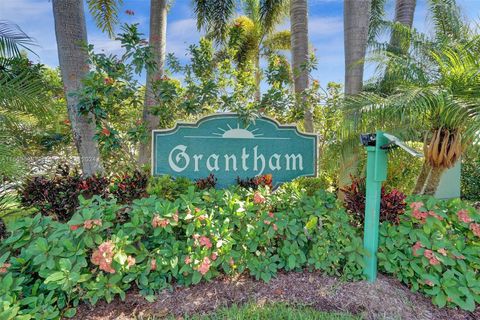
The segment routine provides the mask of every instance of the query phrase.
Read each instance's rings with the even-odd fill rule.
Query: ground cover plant
[[[0,256],[2,319],[25,318],[54,318],[60,316],[73,316],[79,303],[83,301],[93,304],[100,300],[112,301],[115,296],[125,297],[125,291],[136,286],[148,300],[153,300],[156,293],[174,284],[187,286],[211,279],[221,274],[232,275],[245,272],[258,280],[269,281],[280,270],[301,270],[305,268],[321,270],[328,274],[351,279],[360,279],[362,275],[363,251],[361,242],[346,213],[337,203],[334,195],[321,191],[308,198],[300,189],[290,188],[280,189],[272,194],[264,187],[256,191],[239,188],[197,191],[192,186],[174,201],[153,197],[135,200],[131,205],[119,205],[115,199],[105,199],[95,196],[87,200],[81,198],[79,208],[67,223],[55,221],[50,217],[38,215],[13,222],[10,226],[11,234],[2,244]],[[127,219],[117,220],[118,211],[127,212]]]
[[[431,197],[417,197],[409,197],[409,207],[405,214],[401,216],[398,225],[387,222],[383,223],[380,230],[381,242],[378,256],[380,269],[385,272],[393,274],[413,290],[421,292],[432,297],[433,303],[441,307],[454,305],[466,310],[473,311],[476,305],[480,303],[480,259],[478,254],[480,250],[480,214],[472,207],[458,199],[449,201],[435,199]]]

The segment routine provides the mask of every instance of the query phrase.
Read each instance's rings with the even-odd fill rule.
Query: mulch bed
[[[260,304],[272,302],[284,302],[292,304],[308,305],[320,311],[343,312],[359,315],[366,319],[408,319],[457,320],[480,319],[480,307],[473,313],[451,308],[439,308],[433,305],[430,300],[421,294],[412,292],[398,281],[388,276],[380,275],[376,283],[372,284],[364,281],[356,282],[342,282],[335,278],[326,276],[316,272],[306,272],[296,272],[280,273],[268,283],[257,281],[247,276],[241,276],[235,279],[225,277],[186,288],[180,287],[165,291],[158,295],[156,302],[149,303],[137,292],[130,292],[124,301],[116,299],[109,304],[105,302],[100,302],[94,307],[85,304],[80,307],[75,318],[84,320],[115,319],[132,319],[153,316],[160,317],[173,315],[179,318],[186,314],[204,314],[209,313],[220,307],[253,302]]]

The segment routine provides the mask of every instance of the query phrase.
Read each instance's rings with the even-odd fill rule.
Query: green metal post
[[[365,211],[364,234],[364,247],[368,253],[365,257],[365,266],[364,273],[367,277],[368,281],[373,282],[377,279],[377,254],[379,238],[379,222],[381,195],[382,182],[386,180],[387,170],[387,158],[386,151],[379,147],[387,143],[387,139],[383,136],[383,132],[378,131],[376,134],[376,146],[368,146],[367,149],[366,196]]]

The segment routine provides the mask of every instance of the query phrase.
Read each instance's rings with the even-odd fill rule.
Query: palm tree
[[[359,1],[355,0],[344,0],[344,36],[345,58],[345,94],[350,95],[355,94],[361,91],[363,86],[363,63],[366,53],[370,16],[371,0],[365,0]]]
[[[111,37],[115,35],[114,28],[118,23],[118,17],[119,7],[123,4],[123,0],[86,0],[88,8],[96,23],[98,28],[105,32]]]
[[[208,37],[215,39],[217,43],[223,44],[229,47],[234,47],[237,51],[237,62],[240,67],[247,66],[251,64],[255,67],[256,90],[255,96],[258,101],[261,95],[260,88],[261,77],[260,62],[260,57],[263,52],[275,50],[288,50],[291,46],[286,44],[286,39],[290,40],[290,33],[284,31],[276,32],[275,28],[287,15],[288,1],[284,0],[271,1],[251,0],[243,0],[241,3],[241,8],[245,15],[232,19],[239,6],[234,2],[228,1],[194,1],[194,10],[197,16],[197,20],[198,28],[206,30]]]
[[[45,84],[37,75],[28,68],[18,70],[17,64],[26,60],[21,51],[22,49],[34,53],[30,48],[36,43],[16,25],[7,21],[0,21],[0,140],[0,214],[0,226],[4,224],[2,220],[6,215],[8,209],[10,215],[17,210],[11,210],[11,204],[17,200],[14,186],[11,182],[17,180],[24,170],[24,162],[19,160],[22,156],[22,152],[17,134],[22,131],[25,118],[31,118],[28,116],[45,116],[49,114],[46,97],[44,93]]]
[[[74,141],[79,155],[83,174],[89,176],[98,173],[103,172],[98,145],[94,138],[96,131],[93,119],[93,115],[89,114],[85,115],[79,113],[78,106],[78,97],[70,94],[79,91],[82,85],[82,80],[89,71],[88,58],[87,52],[81,46],[87,43],[87,35],[83,4],[83,1],[69,0],[52,0],[54,18],[60,69],[65,91],[65,96],[67,100],[67,108],[73,134]]]
[[[395,13],[394,23],[394,27],[392,31],[389,45],[391,49],[399,51],[405,53],[408,49],[409,42],[407,37],[406,41],[401,41],[403,37],[399,35],[398,27],[402,28],[411,29],[413,24],[414,14],[416,6],[416,0],[396,0]]]
[[[0,131],[6,130],[5,125],[11,128],[19,126],[16,120],[18,114],[45,114],[47,111],[46,104],[46,100],[43,95],[44,83],[27,70],[22,71],[19,75],[11,70],[17,59],[22,59],[21,49],[32,52],[34,52],[29,48],[36,43],[21,30],[19,26],[7,21],[0,21],[0,86],[3,90],[0,90]]]
[[[308,62],[309,51],[308,44],[308,7],[307,0],[291,0],[290,7],[291,37],[292,63],[292,67],[294,78],[294,83],[295,93],[299,96],[309,87],[309,72],[306,66]],[[307,106],[304,112],[304,127],[306,132],[313,132],[313,115],[311,110]]]
[[[437,189],[442,173],[448,168],[452,167],[472,142],[479,139],[480,121],[480,77],[478,73],[480,66],[480,56],[477,51],[480,43],[477,38],[465,43],[453,45],[439,49],[433,48],[428,50],[421,58],[424,62],[420,64],[418,57],[409,57],[408,62],[403,55],[390,56],[389,65],[395,70],[394,74],[407,74],[408,78],[397,79],[395,92],[387,96],[378,93],[366,92],[351,98],[350,104],[357,111],[367,114],[369,119],[375,119],[374,125],[389,122],[393,119],[399,124],[403,125],[403,132],[409,129],[414,132],[413,137],[419,138],[418,133],[423,135],[425,159],[423,169],[418,178],[414,193],[434,195]]]
[[[369,27],[371,23],[371,1],[344,0],[344,37],[345,59],[345,95],[348,96],[356,94],[362,91],[363,85],[364,61],[366,54],[367,43],[369,36]],[[350,150],[344,153],[341,169],[339,173],[338,183],[339,187],[346,185],[352,175],[356,175],[358,158],[358,152],[355,150]],[[357,126],[358,116],[355,112],[350,120],[355,128]],[[341,190],[338,196],[343,197]]]
[[[260,66],[260,57],[263,55],[268,55],[277,50],[290,50],[290,31],[276,31],[275,26],[279,24],[283,18],[287,16],[287,6],[279,7],[275,16],[269,15],[269,19],[263,19],[259,0],[244,0],[243,10],[245,14],[234,19],[228,31],[226,49],[233,48],[237,51],[236,58],[239,67],[248,67],[253,66],[255,69],[255,76],[256,86],[255,97],[258,102],[261,97],[260,85],[262,74]]]
[[[151,158],[151,138],[149,133],[154,129],[158,127],[159,122],[159,118],[152,113],[152,108],[157,105],[154,93],[154,83],[161,80],[164,75],[164,69],[166,53],[166,40],[167,18],[167,0],[151,0],[150,13],[150,27],[149,42],[153,55],[155,64],[155,68],[147,70],[147,76],[145,98],[142,120],[147,130],[147,142],[140,145],[139,156],[139,165],[145,165],[149,163]]]

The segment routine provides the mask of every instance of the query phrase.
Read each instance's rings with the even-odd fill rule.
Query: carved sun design
[[[213,135],[221,136],[223,138],[236,138],[249,139],[253,139],[256,137],[264,135],[262,134],[255,134],[254,132],[258,130],[258,128],[250,131],[248,130],[248,126],[245,128],[240,128],[239,124],[237,124],[237,128],[233,128],[229,125],[227,124],[228,129],[217,128],[222,132],[220,133],[213,133]]]

